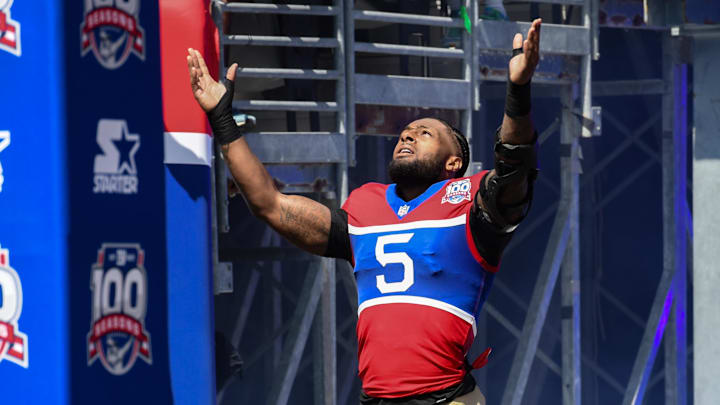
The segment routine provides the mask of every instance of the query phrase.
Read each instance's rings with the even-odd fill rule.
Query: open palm
[[[213,109],[227,90],[224,85],[214,80],[209,73],[207,66],[201,54],[195,49],[189,48],[188,51],[187,61],[190,78],[191,89],[196,100],[203,110],[207,112]],[[234,81],[237,67],[237,64],[233,64],[228,70],[226,76],[228,80]]]
[[[525,84],[531,79],[539,60],[539,51],[541,19],[537,19],[532,22],[527,34],[527,37],[524,41],[521,33],[516,34],[513,40],[513,48],[523,48],[523,53],[517,55],[512,58],[509,63],[509,72],[510,80],[516,84]]]

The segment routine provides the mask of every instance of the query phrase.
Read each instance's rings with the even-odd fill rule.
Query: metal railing
[[[354,0],[346,0],[347,43],[348,123],[350,128],[355,129],[355,104],[364,104],[403,107],[428,107],[455,110],[459,110],[461,115],[460,127],[470,142],[472,135],[473,79],[472,38],[469,32],[463,29],[462,48],[438,47],[355,41],[355,23],[365,21],[449,28],[465,28],[465,23],[462,18],[364,10],[353,10]],[[429,57],[462,60],[462,77],[458,79],[430,78],[426,77],[360,74],[355,72],[355,56],[358,52],[387,55]],[[475,1],[464,0],[463,5],[470,16],[475,14]],[[352,165],[355,161],[354,142],[350,142],[349,158]]]

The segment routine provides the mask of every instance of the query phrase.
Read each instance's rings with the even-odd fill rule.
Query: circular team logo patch
[[[103,244],[98,253],[97,263],[93,264],[90,287],[92,294],[92,310],[91,329],[88,335],[88,367],[98,359],[106,370],[114,375],[124,375],[132,369],[139,357],[148,364],[152,364],[150,335],[145,328],[145,319],[147,308],[147,279],[144,265],[144,252],[138,244],[121,244],[109,243]]]
[[[144,61],[145,51],[144,43],[145,39],[143,29],[139,24],[139,13],[140,5],[139,0],[85,0],[85,8],[84,17],[81,27],[81,57],[91,51],[102,66],[108,69],[117,69],[125,63],[131,52]]]
[[[441,204],[448,202],[452,204],[458,204],[465,200],[471,201],[471,181],[469,178],[453,182],[446,186],[446,191],[445,196],[441,199]]]

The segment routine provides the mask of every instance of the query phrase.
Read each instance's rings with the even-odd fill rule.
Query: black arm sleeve
[[[486,213],[480,205],[481,193],[479,189],[475,196],[470,213],[469,224],[474,243],[476,248],[480,254],[490,265],[495,266],[499,264],[503,251],[512,238],[513,232],[506,232],[501,228],[492,222],[488,213]],[[480,188],[483,189],[485,182],[485,176],[489,175],[489,171],[480,181]]]
[[[348,216],[347,212],[341,209],[331,209],[331,224],[328,239],[327,249],[323,255],[325,257],[344,259],[351,262],[352,254],[348,228]]]

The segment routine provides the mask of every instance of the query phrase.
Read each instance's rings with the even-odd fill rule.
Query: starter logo
[[[8,360],[22,367],[27,368],[29,364],[28,357],[28,351],[27,336],[19,330],[18,321],[20,317],[22,309],[22,288],[19,277],[15,270],[10,267],[9,256],[9,250],[0,248],[0,364],[4,360]]]
[[[441,204],[448,202],[452,204],[458,204],[465,200],[471,201],[471,179],[464,179],[462,180],[453,182],[449,184],[446,188],[446,192],[445,196],[441,199]]]
[[[0,152],[1,152],[10,145],[10,132],[8,131],[0,131]],[[0,163],[0,192],[2,192],[3,184],[4,183],[3,168],[1,162]]]
[[[20,29],[20,24],[16,21],[12,20],[10,9],[13,3],[13,0],[0,0],[0,50],[3,50],[17,56],[21,56]]]
[[[125,63],[131,52],[143,60],[145,56],[144,38],[144,30],[139,24],[139,18],[140,0],[84,0],[84,19],[80,26],[81,34],[81,56],[84,56],[91,50],[100,64],[107,69],[117,69]]]
[[[92,312],[91,329],[88,335],[88,366],[92,365],[98,358],[106,370],[114,375],[124,375],[133,368],[138,356],[151,366],[152,362],[150,335],[145,329],[145,319],[147,308],[147,278],[144,266],[144,252],[138,244],[104,243],[98,252],[97,261],[92,268],[90,288],[92,292]]]
[[[102,119],[98,121],[96,140],[103,154],[95,155],[94,166],[94,181],[93,194],[138,194],[138,177],[135,156],[140,146],[140,135],[129,133],[126,120]]]

